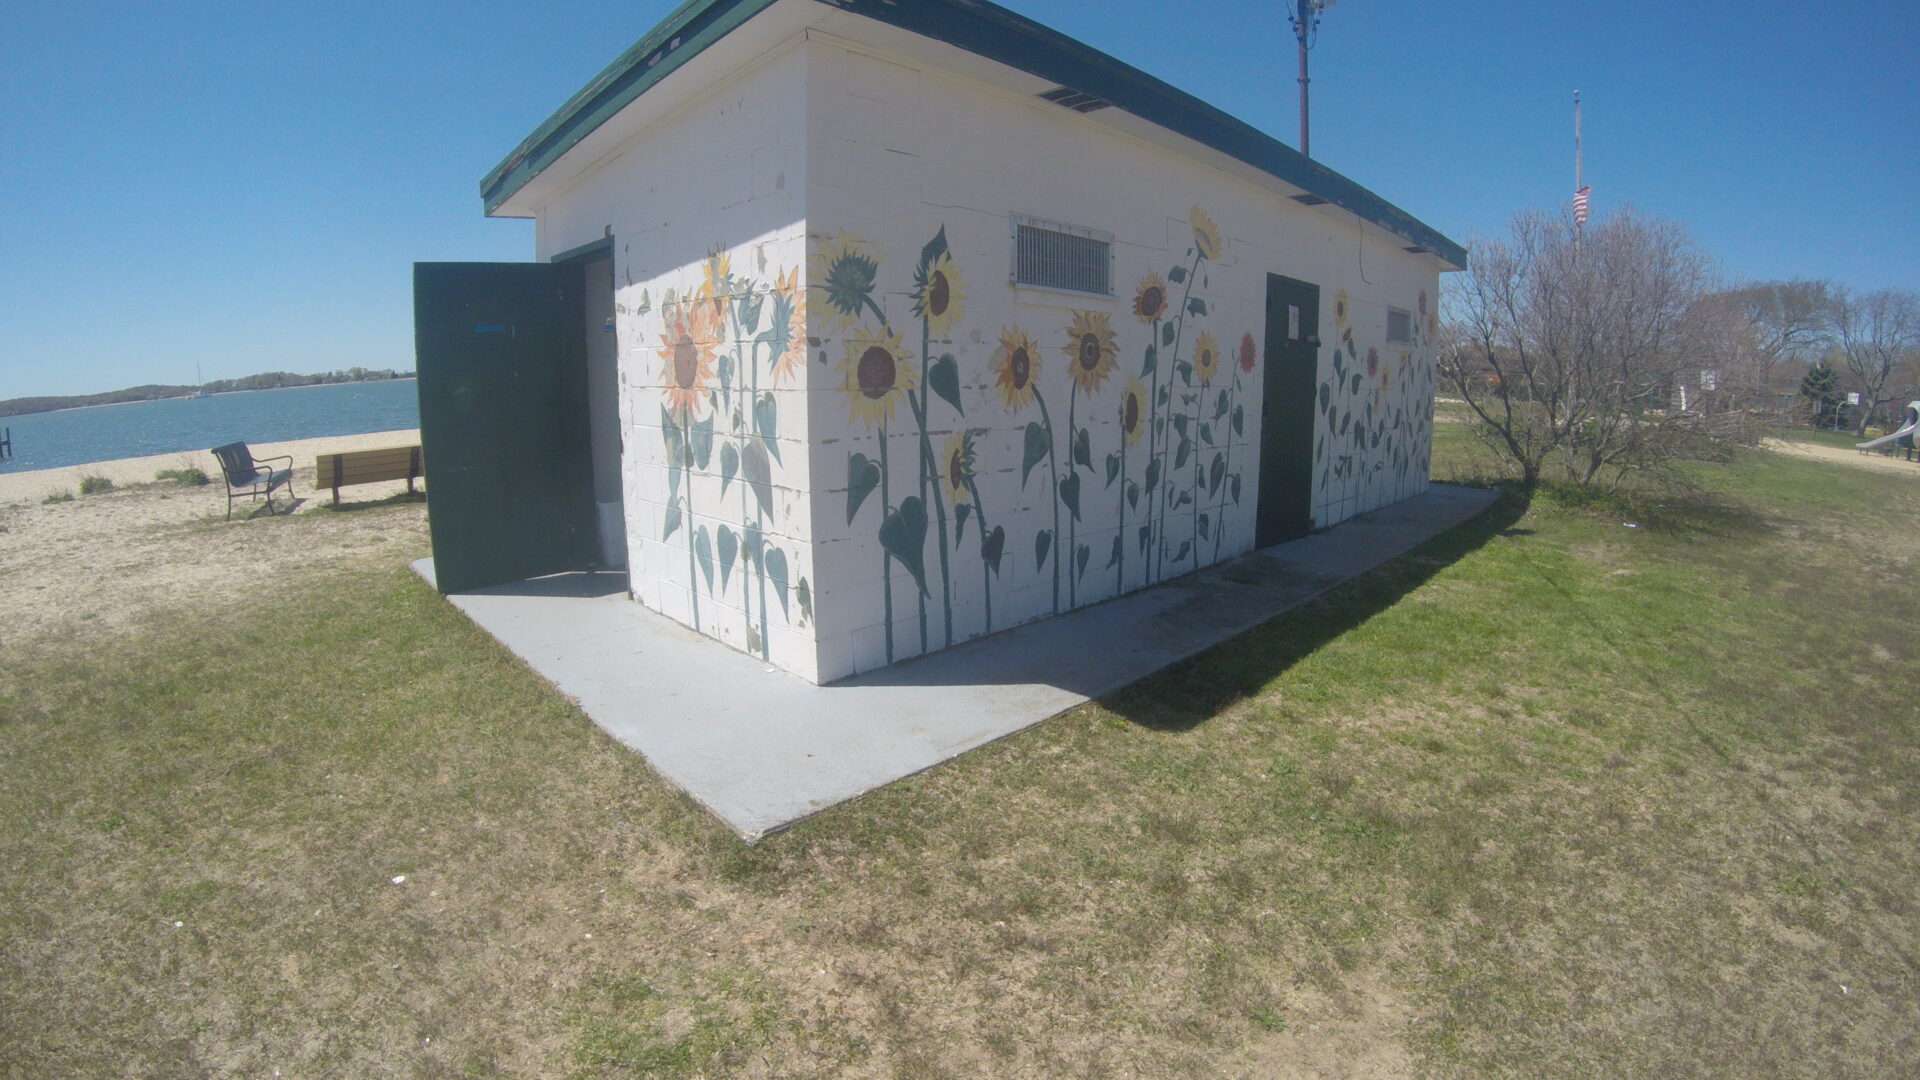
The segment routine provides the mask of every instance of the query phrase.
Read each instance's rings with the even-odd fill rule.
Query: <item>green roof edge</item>
[[[1138,117],[1182,135],[1302,189],[1406,239],[1455,266],[1466,267],[1468,254],[1460,245],[1359,184],[1217,108],[1111,56],[986,0],[815,0],[822,3],[927,37],[1099,98]],[[775,0],[688,0],[568,101],[480,183],[486,210],[490,213],[559,156],[664,77]]]

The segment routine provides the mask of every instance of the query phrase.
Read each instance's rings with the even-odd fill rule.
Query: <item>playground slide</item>
[[[1862,450],[1874,449],[1903,439],[1907,440],[1902,446],[1911,446],[1914,433],[1920,426],[1920,401],[1909,402],[1904,412],[1903,425],[1893,432],[1876,439],[1856,444],[1856,448]]]

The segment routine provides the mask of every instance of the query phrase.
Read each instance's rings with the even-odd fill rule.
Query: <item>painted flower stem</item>
[[[883,548],[883,605],[885,652],[886,662],[890,664],[894,661],[893,618],[891,586],[891,571],[892,555]],[[878,430],[879,443],[878,450],[880,473],[881,516],[883,523],[892,511],[889,488],[888,437],[886,422],[882,418]]]
[[[1070,513],[1068,521],[1069,541],[1066,549],[1069,554],[1068,582],[1069,588],[1069,610],[1077,608],[1077,569],[1075,565],[1078,560],[1077,527],[1078,513]],[[1078,437],[1075,418],[1078,392],[1076,387],[1069,387],[1069,474],[1078,467],[1073,456]],[[1057,546],[1058,536],[1056,531],[1055,541]]]
[[[700,632],[697,566],[693,544],[694,522],[691,494],[693,484],[692,411],[689,409],[683,412],[682,460],[685,483],[682,496],[686,519],[684,527],[687,532],[687,549],[689,565],[689,584],[691,612],[695,631]]]
[[[744,377],[739,386],[740,403],[733,418],[739,451],[744,459],[748,435],[745,423],[751,412],[751,395]],[[753,618],[749,595],[743,583],[742,596],[742,611],[745,622],[747,637],[751,639],[753,628]],[[740,521],[744,524],[749,512],[749,499],[748,486],[742,477],[740,481]],[[734,322],[737,330],[739,321],[736,313]],[[735,359],[739,360],[739,351],[736,346]],[[743,561],[741,573],[745,574],[745,566]]]
[[[1121,408],[1121,441],[1119,449],[1118,499],[1119,543],[1116,562],[1116,596],[1125,592],[1124,579],[1124,554],[1126,546],[1126,501],[1127,479],[1126,471],[1127,455],[1126,432],[1126,397],[1123,393]]]
[[[1058,487],[1059,477],[1054,446],[1055,440],[1049,412],[1036,384],[1034,388],[1034,397],[1039,406],[1047,438],[1049,470],[1053,485],[1053,509],[1052,513],[1053,527],[1050,549],[1053,564],[1052,583],[1052,604],[1054,613],[1059,613],[1059,536],[1060,532],[1059,511],[1060,497]]]
[[[1240,385],[1237,371],[1234,376],[1229,400],[1228,425],[1226,429],[1227,437],[1224,460],[1221,498],[1216,515],[1214,545],[1214,563],[1219,561],[1224,531],[1224,521],[1228,499],[1231,495],[1230,481],[1231,453],[1233,444],[1232,431],[1231,408],[1238,403]]]
[[[1182,301],[1175,320],[1176,328],[1172,354],[1168,361],[1170,366],[1169,389],[1171,395],[1171,365],[1177,363],[1187,317],[1190,313],[1188,307],[1194,282],[1198,275],[1198,267],[1204,257],[1196,250],[1193,263],[1187,275]],[[1174,493],[1174,486],[1171,482],[1171,470],[1165,467],[1163,461],[1162,479],[1166,481],[1165,495],[1159,516],[1160,522],[1157,550],[1158,575],[1164,578],[1166,550],[1164,531],[1166,510],[1170,508]]]
[[[972,501],[981,539],[982,571],[983,585],[982,596],[984,603],[985,625],[982,632],[989,633],[992,629],[991,596],[991,580],[992,568],[987,557],[987,538],[990,530],[983,504],[975,479],[969,474],[965,482]]]
[[[921,388],[917,402],[913,393],[909,391],[909,403],[914,407],[919,427],[921,462],[921,488],[924,505],[927,491],[930,486],[935,513],[942,588],[942,607],[944,642],[948,647],[953,643],[952,610],[948,542],[944,494],[941,490],[927,426],[927,416],[930,406],[928,370],[929,366],[930,336],[929,320],[922,317]],[[922,633],[925,638],[924,593],[922,599]],[[923,639],[923,653],[927,649]]]
[[[1160,370],[1162,366],[1158,353],[1160,334],[1160,320],[1156,318],[1150,324],[1150,348],[1155,350],[1156,360],[1149,387],[1149,421],[1148,434],[1149,448],[1147,458],[1150,464],[1158,460],[1158,406]],[[1154,535],[1156,490],[1144,492],[1146,503],[1147,546],[1147,554],[1151,554]],[[1143,584],[1152,583],[1152,562],[1148,560]],[[1165,365],[1170,367],[1171,360]]]
[[[770,660],[769,625],[766,591],[767,581],[765,560],[766,536],[765,509],[756,497],[755,508],[756,534],[759,538],[760,549],[754,553],[755,573],[757,584],[757,606],[759,614],[761,657]],[[758,342],[749,344],[749,356],[753,374],[752,394],[749,401],[754,403],[758,398]],[[747,430],[751,431],[752,421],[747,419]],[[752,414],[750,408],[746,415],[750,418]],[[756,431],[752,437],[759,437]]]

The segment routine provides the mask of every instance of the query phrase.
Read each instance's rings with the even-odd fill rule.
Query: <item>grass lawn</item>
[[[1916,657],[1920,490],[1902,477],[1759,453],[1699,471],[1699,492],[1652,501],[1514,500],[1372,575],[1145,683],[745,847],[427,589],[385,551],[291,581],[271,604],[208,610],[105,641],[74,637],[0,655],[0,1077],[87,1076],[1320,1076],[1882,1077],[1920,1073],[1920,661]],[[1436,476],[1487,474],[1460,425],[1441,424]]]

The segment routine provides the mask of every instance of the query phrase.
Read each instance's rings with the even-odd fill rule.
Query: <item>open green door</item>
[[[597,554],[579,265],[556,264],[418,263],[414,267],[416,351],[420,420],[436,582],[441,592],[456,592],[594,565]]]
[[[1319,341],[1317,331],[1320,292],[1317,285],[1269,273],[1267,279],[1265,350],[1266,363],[1263,385],[1259,494],[1256,515],[1256,549],[1302,537],[1312,530],[1312,454]]]

